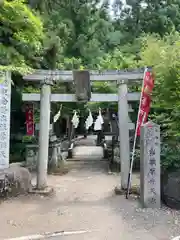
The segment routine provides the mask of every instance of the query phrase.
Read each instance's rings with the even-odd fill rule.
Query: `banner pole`
[[[130,188],[132,177],[133,164],[134,160],[135,152],[137,137],[138,123],[141,107],[142,98],[144,83],[145,75],[147,71],[147,66],[144,71],[144,73],[142,85],[141,91],[140,100],[139,106],[137,119],[136,123],[136,127],[134,139],[133,145],[132,154],[130,165],[130,168],[128,176],[128,180],[126,194],[126,198],[127,200],[129,195],[130,189]]]

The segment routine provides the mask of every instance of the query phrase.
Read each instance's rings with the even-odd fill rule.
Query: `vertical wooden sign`
[[[90,79],[90,75],[89,71],[81,70],[75,70],[77,71],[73,71],[73,76],[75,85],[76,99],[78,101],[89,101],[91,98],[91,90]]]
[[[9,166],[9,160],[10,134],[10,114],[11,108],[10,110],[11,104],[11,76],[10,72],[5,72],[1,71],[0,74],[0,169],[8,168]]]
[[[26,107],[26,134],[29,136],[33,136],[34,134],[34,109],[33,104],[27,104]]]

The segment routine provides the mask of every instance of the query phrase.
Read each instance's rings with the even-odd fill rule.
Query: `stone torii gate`
[[[49,138],[50,113],[50,102],[73,102],[77,101],[75,94],[51,94],[51,86],[56,82],[74,82],[74,71],[62,71],[54,70],[56,71],[44,70],[38,70],[33,73],[23,77],[25,81],[35,82],[39,82],[41,86],[41,94],[29,93],[23,93],[23,101],[29,102],[36,101],[40,101],[40,120],[39,143],[38,165],[37,186],[38,190],[47,187],[47,172],[48,160]],[[118,88],[118,94],[102,94],[98,93],[94,94],[92,92],[91,96],[90,101],[97,102],[118,102],[119,135],[120,145],[121,173],[121,188],[126,189],[127,185],[130,162],[129,132],[132,127],[129,123],[129,117],[128,112],[129,110],[128,101],[139,101],[140,97],[140,93],[128,93],[128,84],[132,84],[137,83],[142,81],[143,77],[144,69],[129,71],[107,71],[103,72],[95,71],[89,71],[90,81],[113,81],[117,82]]]

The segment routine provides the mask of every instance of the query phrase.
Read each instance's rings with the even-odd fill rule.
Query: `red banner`
[[[34,134],[34,111],[33,104],[27,104],[26,107],[26,134],[30,136],[33,136]]]
[[[140,131],[141,125],[147,122],[148,116],[150,110],[151,98],[152,91],[154,87],[154,77],[151,71],[146,70],[143,81],[143,86],[141,95],[139,111],[138,115],[137,126],[137,136],[140,136]]]

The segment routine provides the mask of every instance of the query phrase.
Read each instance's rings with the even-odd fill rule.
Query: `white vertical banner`
[[[71,121],[75,129],[78,127],[79,123],[79,115],[78,117],[77,112],[75,109],[73,117]]]
[[[60,109],[54,117],[53,119],[53,123],[56,123],[57,121],[60,117],[61,115],[62,105],[61,103]]]
[[[11,73],[9,72],[0,71],[0,169],[8,168],[9,166],[9,157],[10,139],[10,122],[11,102]]]

